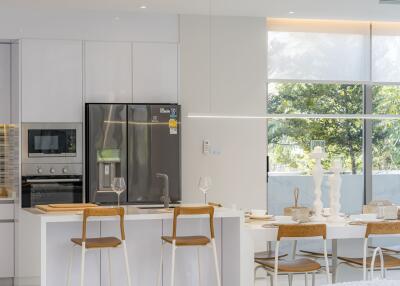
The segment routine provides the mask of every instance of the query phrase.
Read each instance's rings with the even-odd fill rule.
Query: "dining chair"
[[[337,258],[341,260],[346,264],[353,267],[363,267],[363,280],[367,280],[367,273],[371,265],[372,257],[368,257],[368,239],[371,237],[381,237],[400,236],[400,221],[396,221],[394,222],[372,222],[367,224],[363,247],[363,258],[339,257]],[[395,269],[400,267],[400,259],[388,254],[384,254],[383,257],[385,272],[385,274],[387,269]],[[380,258],[376,261],[375,265],[376,269],[381,267],[381,262]]]
[[[162,283],[162,272],[163,262],[164,244],[170,244],[172,253],[170,286],[173,286],[175,281],[175,256],[177,248],[186,247],[197,247],[197,255],[199,272],[198,274],[200,286],[200,279],[201,275],[200,270],[200,253],[199,249],[202,247],[210,247],[213,252],[214,264],[216,275],[217,285],[221,286],[221,282],[219,270],[214,228],[214,207],[210,206],[203,206],[199,207],[175,207],[174,210],[172,236],[162,236],[161,239],[162,240],[161,253],[160,266],[157,285],[160,286]],[[209,219],[209,223],[210,237],[202,235],[182,236],[177,236],[178,218],[181,215],[189,216],[198,215],[208,215]]]
[[[329,272],[326,237],[326,224],[300,224],[296,225],[290,224],[278,225],[277,241],[275,247],[275,255],[274,260],[262,260],[256,259],[256,263],[260,264],[266,271],[268,276],[273,276],[272,283],[273,286],[278,286],[278,275],[282,274],[290,276],[294,274],[305,274],[305,282],[308,286],[308,274],[311,273],[313,277],[312,281],[315,282],[314,276],[323,267],[316,261],[309,258],[294,258],[290,260],[283,259],[279,259],[279,254],[280,242],[285,239],[297,240],[306,239],[322,239],[324,244],[325,271],[327,276],[328,285],[330,280]],[[292,281],[289,278],[289,283]]]
[[[131,279],[129,267],[127,249],[125,240],[124,215],[124,208],[121,207],[117,208],[96,208],[88,208],[83,211],[83,215],[82,238],[71,238],[73,245],[68,266],[68,271],[67,286],[71,286],[71,276],[73,255],[75,247],[81,247],[81,265],[80,286],[84,286],[85,258],[86,252],[90,250],[103,249],[108,249],[109,277],[110,281],[110,285],[112,285],[111,268],[111,257],[110,250],[117,248],[122,247],[124,254],[125,265],[127,278],[127,282],[128,286],[131,286]],[[87,222],[90,217],[109,217],[112,216],[119,216],[120,238],[114,237],[109,237],[87,238]]]

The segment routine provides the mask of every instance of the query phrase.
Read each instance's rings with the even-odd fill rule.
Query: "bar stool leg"
[[[122,241],[124,255],[126,271],[128,286],[131,286],[131,278],[129,266],[128,257],[127,249],[125,240]]]
[[[215,268],[216,272],[217,280],[217,285],[220,286],[221,286],[221,282],[219,270],[218,259],[216,245],[214,237],[212,240],[212,245],[214,257]]]
[[[197,247],[197,251],[198,265],[198,286],[201,286],[201,269],[200,254],[200,247]]]
[[[163,259],[164,247],[164,241],[162,241],[161,247],[161,251],[160,264],[158,276],[157,281],[157,286],[161,286],[162,282],[161,284],[162,278]]]
[[[109,286],[112,286],[112,272],[111,259],[111,255],[110,251],[111,252],[110,248],[107,249],[108,253],[108,257],[109,273]]]
[[[85,261],[86,244],[85,242],[82,242],[81,257],[81,273],[80,282],[80,286],[84,286],[84,277]]]
[[[67,282],[67,286],[70,286],[71,284],[72,267],[72,263],[74,251],[74,244],[71,248],[70,253],[70,257],[68,265]]]
[[[177,241],[173,240],[172,247],[172,255],[171,272],[171,282],[170,286],[174,286],[175,270],[175,258],[176,246],[176,242]]]

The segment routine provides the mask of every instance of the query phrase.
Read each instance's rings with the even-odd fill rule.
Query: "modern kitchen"
[[[400,6],[397,0],[347,0],[329,1],[303,0],[256,1],[250,5],[245,1],[219,0],[202,1],[154,0],[113,1],[73,0],[5,0],[0,3],[0,286],[109,286],[113,285],[142,286],[217,286],[282,285],[393,286],[400,282],[400,197],[398,191],[400,172],[400,107]]]

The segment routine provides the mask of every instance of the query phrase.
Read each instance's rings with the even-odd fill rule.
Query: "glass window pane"
[[[399,185],[400,187],[400,120],[373,120],[373,169],[372,180],[373,200],[389,200],[394,203],[400,204]]]
[[[268,88],[268,113],[273,114],[361,114],[363,111],[363,86],[358,84],[325,84],[303,83],[269,83]]]
[[[269,159],[268,206],[269,212],[273,214],[282,214],[284,208],[294,204],[292,197],[293,189],[298,186],[300,190],[300,203],[304,206],[312,207],[313,197],[313,180],[311,173],[314,161],[309,157],[311,140],[324,140],[327,157],[323,164],[326,174],[323,183],[323,199],[325,207],[329,207],[329,201],[328,197],[329,187],[327,179],[331,160],[338,157],[342,159],[343,165],[341,194],[342,212],[349,213],[360,213],[362,208],[364,195],[363,176],[363,146],[362,142],[363,128],[363,121],[356,119],[284,119],[280,120],[268,120],[268,153]]]
[[[369,23],[363,22],[329,21],[303,20],[273,19],[268,20],[268,79],[304,80],[354,81],[365,81],[369,80],[369,53],[370,39],[369,41],[370,30]]]
[[[373,87],[373,98],[372,102],[373,106],[373,114],[390,114],[394,115],[396,114],[400,114],[400,86],[390,85],[379,85]]]

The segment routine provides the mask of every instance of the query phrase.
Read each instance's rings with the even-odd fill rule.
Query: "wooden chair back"
[[[173,226],[173,239],[176,239],[177,229],[177,222],[178,216],[183,215],[208,215],[209,217],[210,235],[213,240],[215,236],[214,229],[214,224],[213,220],[214,216],[214,207],[210,206],[202,206],[200,207],[175,207],[174,211]]]
[[[283,238],[296,238],[317,237],[322,237],[325,241],[326,237],[326,225],[324,224],[301,224],[295,225],[289,224],[287,225],[279,225],[278,230],[278,235],[277,240],[280,241],[282,237]]]
[[[365,238],[367,238],[371,235],[391,235],[400,234],[400,221],[396,221],[392,222],[378,222],[368,223],[367,225],[367,229],[365,234]]]
[[[123,207],[115,208],[103,208],[98,207],[94,208],[90,208],[84,209],[83,214],[83,222],[82,237],[82,241],[85,242],[87,237],[87,221],[89,217],[95,217],[114,216],[119,216],[120,218],[120,228],[121,240],[125,240],[124,218],[124,216],[125,212]]]

